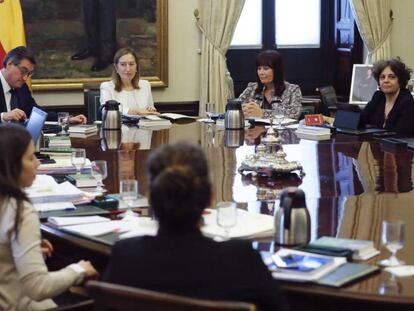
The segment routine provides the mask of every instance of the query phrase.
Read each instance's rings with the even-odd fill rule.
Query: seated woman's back
[[[149,160],[148,167],[149,171],[148,175],[151,206],[159,223],[159,229],[157,235],[153,237],[146,236],[122,240],[116,243],[113,249],[110,262],[104,275],[104,280],[109,282],[148,289],[206,299],[236,300],[256,303],[265,310],[285,310],[285,301],[257,251],[253,250],[250,242],[236,240],[219,243],[203,236],[199,228],[203,211],[211,202],[211,186],[208,174],[207,162],[201,148],[192,145],[181,143],[174,145],[165,145],[153,153]]]

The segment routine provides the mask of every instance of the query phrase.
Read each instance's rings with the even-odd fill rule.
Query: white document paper
[[[65,174],[76,173],[76,169],[73,165],[72,162],[71,157],[53,157],[53,160],[55,160],[55,163],[41,164],[38,169],[39,174],[55,174],[60,173]],[[82,169],[82,173],[83,172],[85,171],[90,172],[91,166],[91,161],[87,158],[86,157],[85,162],[85,163]]]
[[[78,200],[84,196],[84,193],[69,182],[66,182],[59,184],[50,176],[46,175],[37,175],[32,185],[25,190],[29,198],[34,204],[39,203],[62,202],[73,201]]]
[[[76,208],[76,206],[71,202],[53,202],[51,203],[38,203],[34,204],[36,211],[41,212],[53,211],[60,210],[75,210]]]
[[[110,221],[105,222],[91,223],[85,224],[81,224],[69,226],[64,226],[64,230],[88,236],[98,236],[103,235],[114,232],[118,233],[123,232],[131,231],[134,227],[134,223],[129,221],[117,220],[111,220],[107,219]]]
[[[273,216],[261,214],[255,214],[241,209],[237,209],[237,222],[235,227],[229,229],[229,238],[257,238],[270,237],[273,235],[274,221]],[[207,209],[205,215],[203,216],[204,220],[204,225],[201,229],[204,235],[212,237],[225,237],[225,230],[217,225],[217,212],[213,209]]]
[[[48,222],[59,227],[66,226],[75,225],[86,224],[91,225],[89,224],[98,223],[100,224],[112,221],[108,218],[100,216],[80,216],[78,217],[48,217]]]
[[[125,233],[120,235],[120,238],[125,238],[137,236],[150,235],[155,235],[157,231],[158,226],[156,221],[154,221],[147,217],[138,217],[125,220],[114,220],[106,219],[109,221],[102,222],[79,224],[68,226],[63,227],[64,230],[67,231],[80,234],[87,236],[98,236],[110,233]]]

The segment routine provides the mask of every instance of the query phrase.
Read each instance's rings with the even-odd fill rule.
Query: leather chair
[[[331,115],[330,114],[330,110],[336,110],[337,101],[337,97],[336,92],[333,86],[323,86],[325,87],[320,87],[315,90],[320,94],[321,104],[318,113],[321,113],[327,116]]]
[[[205,311],[252,311],[256,310],[255,305],[242,302],[229,302],[197,299],[175,295],[125,286],[102,282],[92,281],[86,284],[88,293],[95,301],[95,310],[100,310],[133,311],[137,310],[144,311],[152,311],[156,310],[159,311],[165,310],[174,311],[192,311],[196,310]]]
[[[87,113],[88,122],[92,122],[97,120],[101,120],[101,114],[99,109],[100,107],[100,85],[98,84],[84,84],[83,87],[84,97],[84,101],[85,109]]]

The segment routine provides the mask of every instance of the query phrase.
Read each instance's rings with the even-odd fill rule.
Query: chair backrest
[[[101,114],[99,109],[100,107],[100,88],[99,84],[84,84],[83,87],[84,97],[84,101],[85,109],[87,113],[88,122],[92,122],[97,120],[101,120]]]
[[[317,89],[319,92],[322,103],[327,107],[331,107],[336,105],[337,103],[337,96],[335,90],[333,86],[324,86],[326,87],[321,87]]]
[[[102,282],[92,281],[87,283],[87,289],[89,294],[95,301],[95,310],[101,310],[132,311],[138,310],[142,311],[149,310],[153,311],[155,310],[160,311],[164,310],[175,311],[191,311],[195,310],[206,311],[227,311],[231,310],[240,311],[252,311],[256,310],[255,305],[242,302],[228,302],[197,299],[170,294],[136,288],[108,283]]]

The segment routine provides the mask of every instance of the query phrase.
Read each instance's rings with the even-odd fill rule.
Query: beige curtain
[[[382,59],[387,59],[391,57],[390,46],[390,36],[393,19],[390,4],[390,0],[351,0],[350,3],[360,34],[368,50],[368,54],[365,63],[373,63]]]
[[[245,2],[245,0],[199,0],[199,9],[194,12],[197,19],[197,24],[202,34],[201,51],[201,68],[200,91],[200,115],[205,115],[205,103],[214,103],[216,111],[223,112],[227,99],[234,97],[233,83],[227,68],[225,55],[228,49]]]

